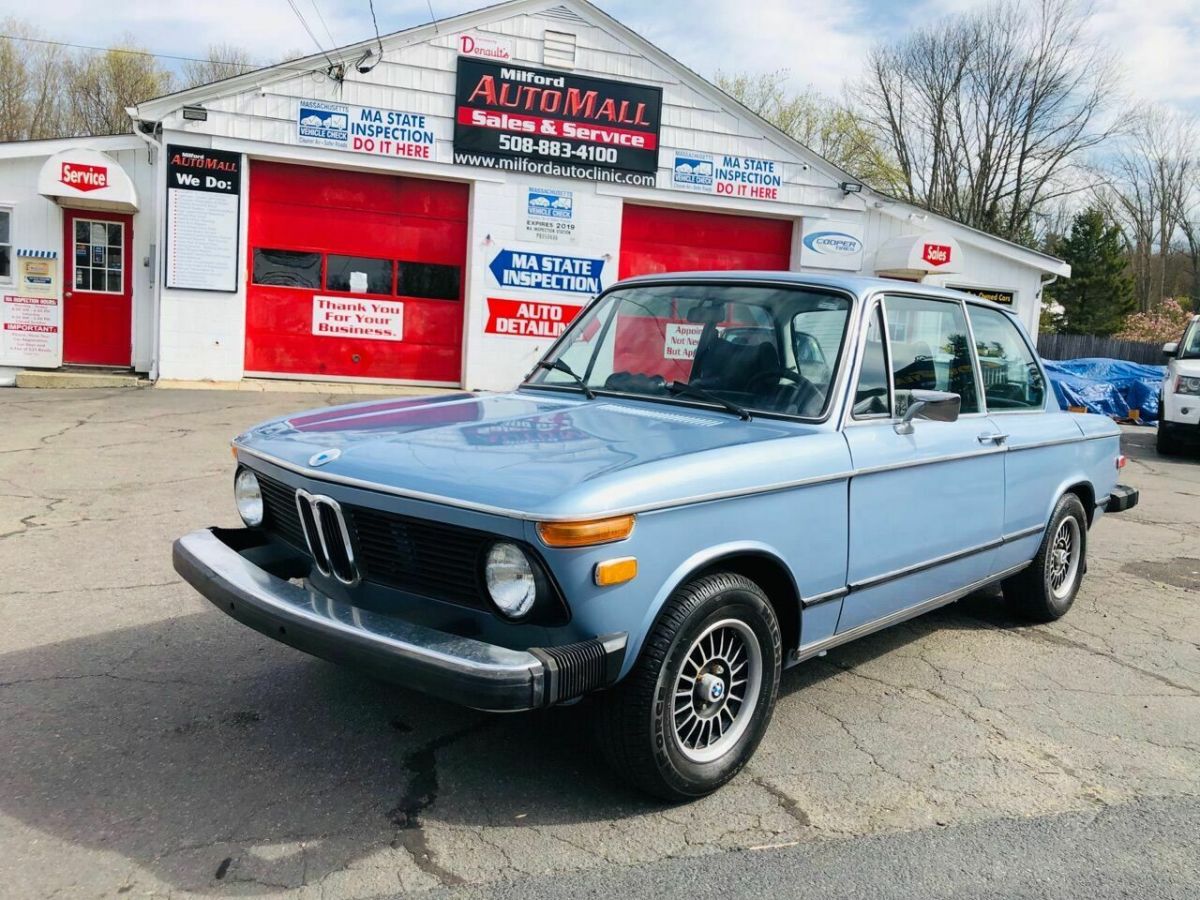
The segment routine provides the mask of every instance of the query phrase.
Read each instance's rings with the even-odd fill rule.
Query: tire
[[[1031,566],[1001,583],[1005,599],[1019,615],[1036,622],[1050,622],[1062,617],[1072,607],[1087,566],[1087,517],[1082,503],[1076,494],[1066,493],[1059,500]]]
[[[734,777],[751,757],[769,724],[777,696],[782,660],[781,639],[777,619],[767,597],[758,585],[737,573],[715,573],[696,578],[676,590],[666,602],[631,672],[613,689],[599,695],[594,720],[600,745],[612,769],[639,789],[669,801],[687,801],[710,794]],[[678,688],[690,682],[694,687],[689,695],[677,695]],[[738,676],[745,673],[745,682],[738,684]]]
[[[1180,451],[1178,444],[1174,437],[1171,435],[1166,423],[1160,420],[1157,428],[1156,445],[1156,449],[1159,455],[1166,456],[1172,456],[1178,454]]]

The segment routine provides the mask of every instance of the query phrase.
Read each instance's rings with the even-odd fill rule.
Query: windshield
[[[1200,319],[1193,321],[1185,333],[1184,338],[1180,345],[1179,357],[1183,359],[1195,359],[1200,358]]]
[[[713,405],[737,412],[758,412],[816,418],[825,414],[838,365],[852,301],[846,296],[814,289],[780,286],[679,284],[624,288],[612,292],[584,313],[527,384],[659,399],[673,398],[680,403]]]

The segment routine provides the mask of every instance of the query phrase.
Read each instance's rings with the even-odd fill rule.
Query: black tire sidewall
[[[1063,615],[1071,608],[1081,586],[1087,559],[1087,548],[1088,526],[1086,514],[1082,503],[1075,494],[1066,494],[1059,500],[1039,552],[1039,563],[1040,589],[1043,595],[1042,599],[1048,610],[1056,617]],[[1077,519],[1080,547],[1080,559],[1071,589],[1063,598],[1056,598],[1049,584],[1049,576],[1054,539],[1063,521],[1069,516]]]
[[[776,699],[781,668],[780,632],[773,610],[754,584],[747,582],[742,585],[714,589],[711,594],[696,605],[674,635],[669,650],[657,674],[650,734],[654,744],[653,752],[660,775],[674,793],[684,796],[700,797],[715,790],[737,774],[755,751],[769,724]],[[749,727],[734,746],[720,758],[706,763],[696,763],[682,755],[676,742],[673,721],[673,703],[676,680],[694,640],[713,623],[730,618],[739,619],[751,628],[758,639],[763,662],[759,694]]]

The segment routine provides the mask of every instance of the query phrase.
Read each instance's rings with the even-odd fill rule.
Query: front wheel
[[[778,689],[782,658],[780,632],[774,612],[761,588],[749,579],[735,573],[716,573],[697,578],[677,590],[667,601],[632,671],[617,687],[598,697],[597,725],[601,745],[615,770],[649,793],[673,801],[695,799],[712,792],[734,777],[752,756],[771,718]]]
[[[1166,423],[1160,420],[1157,427],[1156,444],[1157,453],[1163,456],[1170,456],[1175,455],[1179,452],[1179,448]]]
[[[1067,493],[1058,501],[1038,551],[1030,566],[1002,583],[1005,599],[1023,616],[1037,622],[1049,622],[1062,617],[1071,607],[1081,584],[1086,564],[1087,517],[1082,503],[1075,494]]]

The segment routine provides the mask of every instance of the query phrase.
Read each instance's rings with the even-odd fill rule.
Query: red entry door
[[[86,210],[64,209],[64,300],[63,355],[64,363],[127,367],[131,364],[132,320],[132,215]]]

